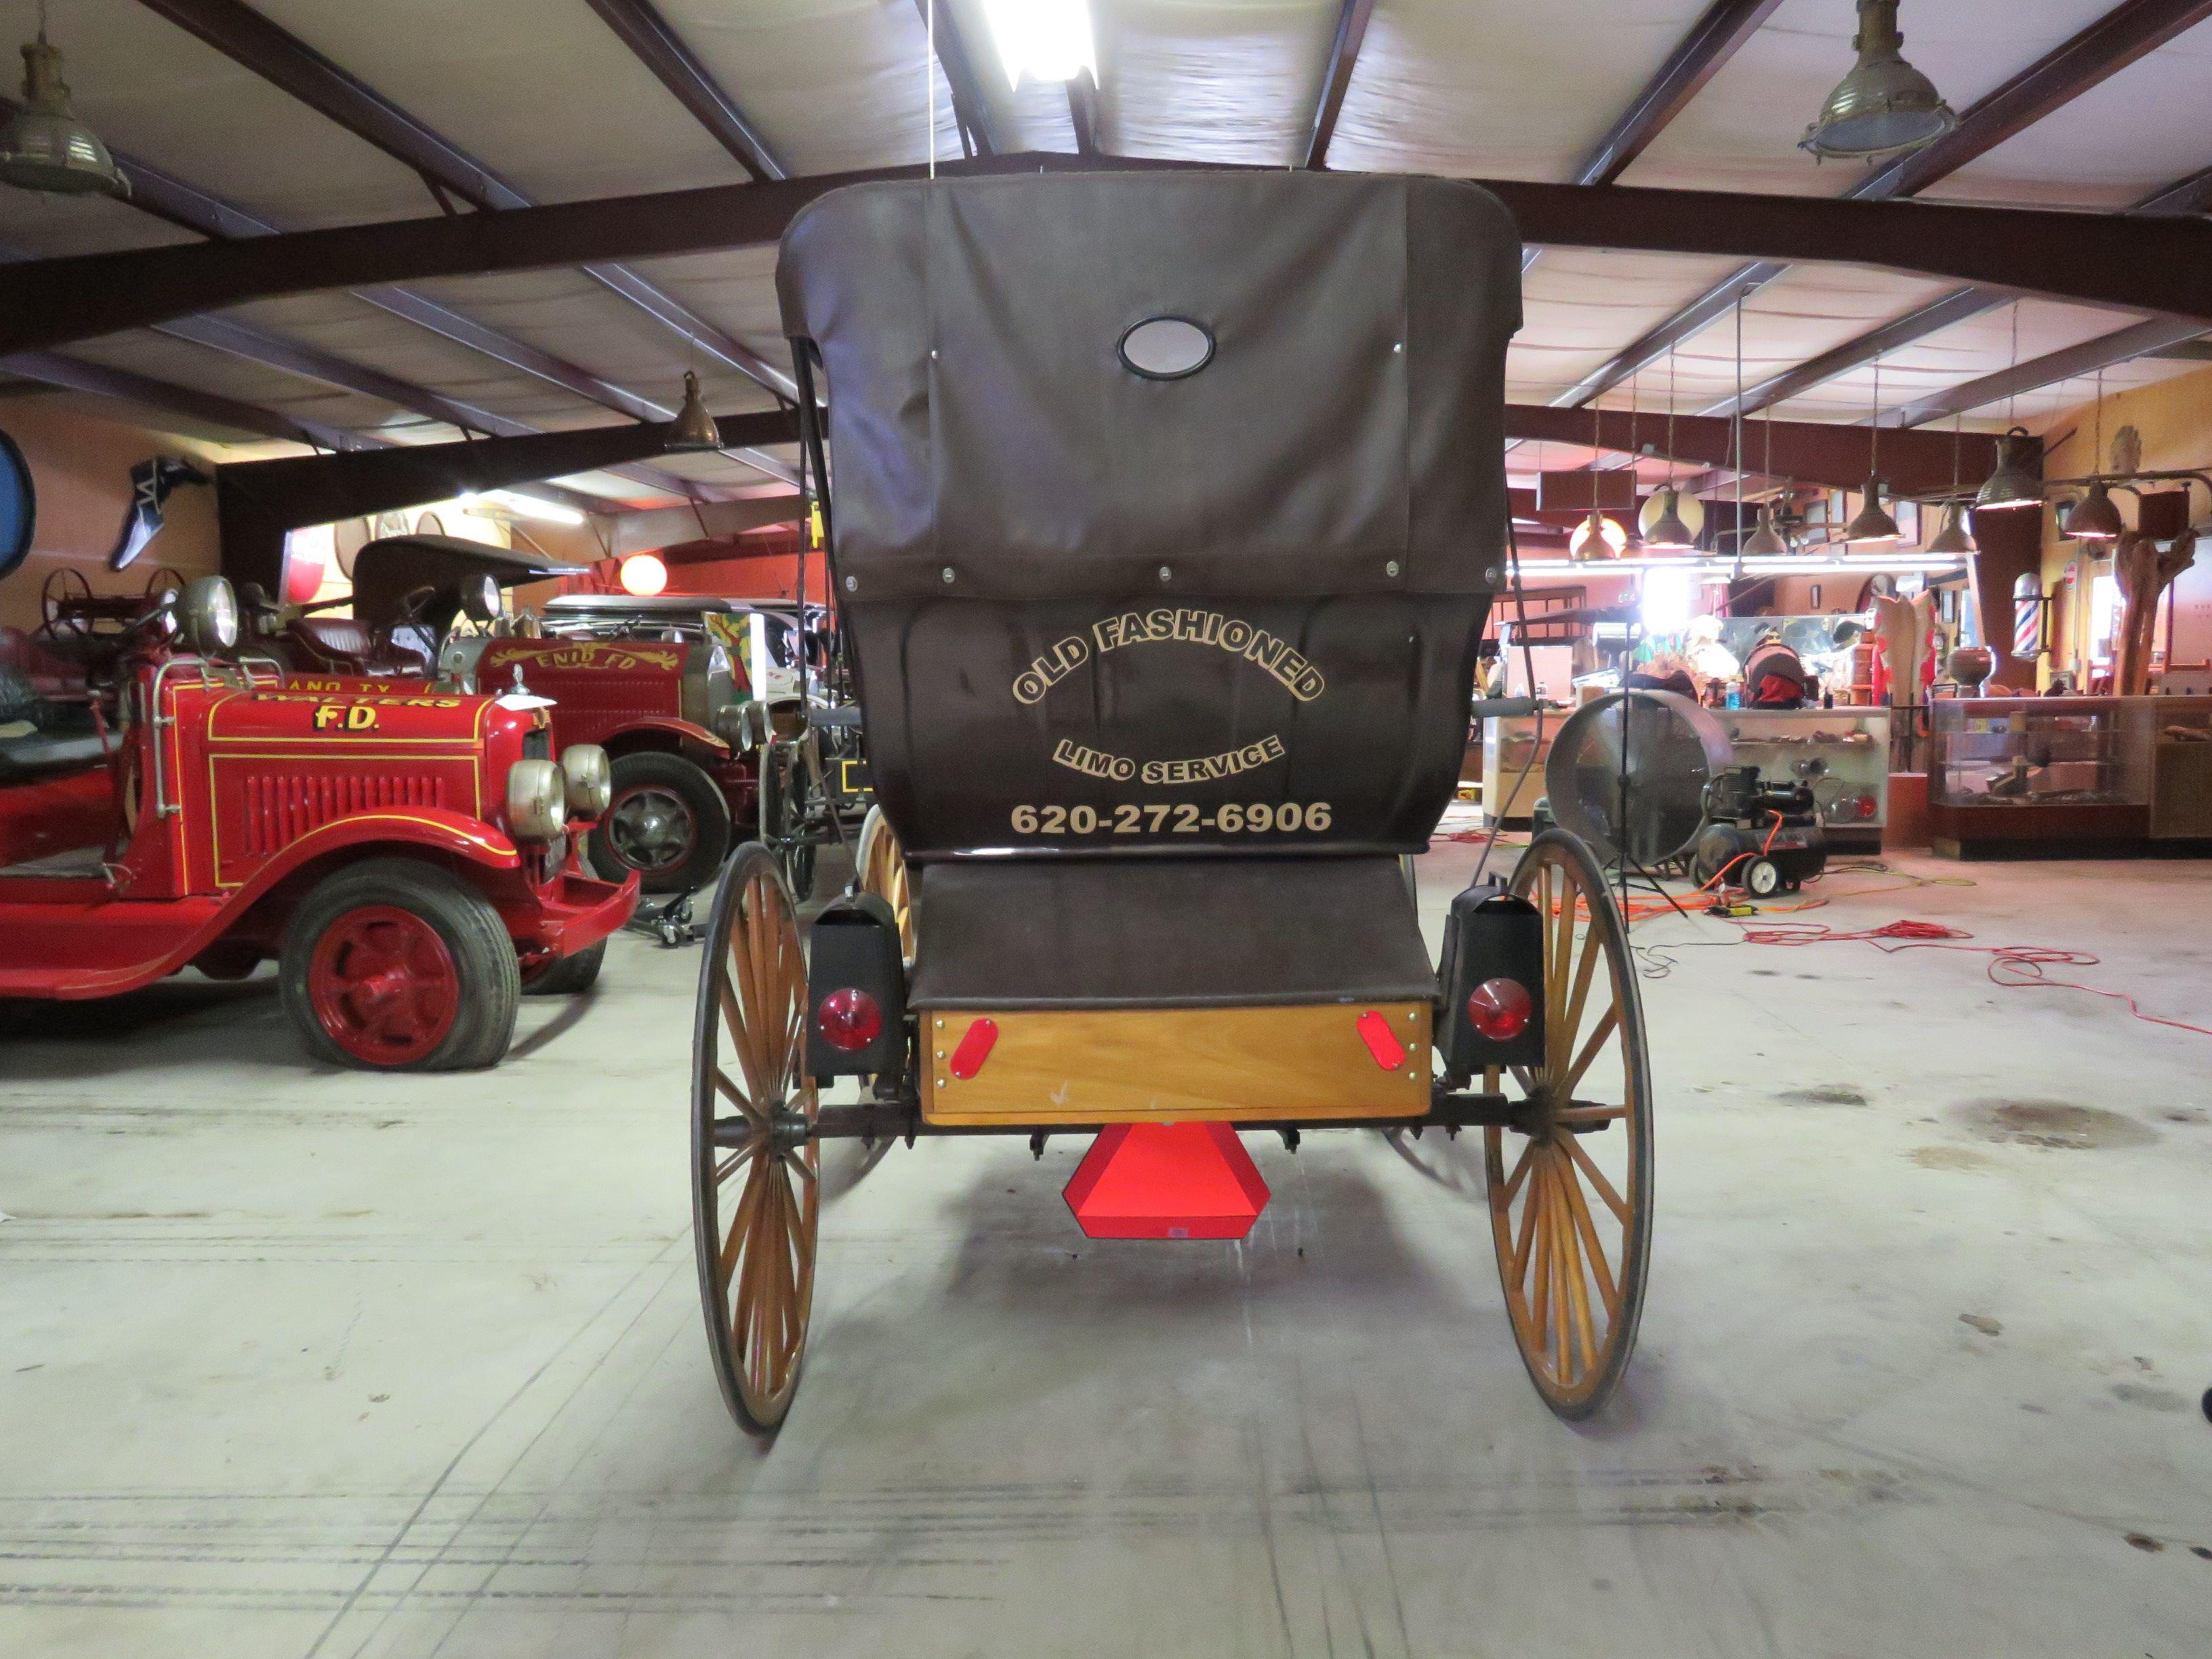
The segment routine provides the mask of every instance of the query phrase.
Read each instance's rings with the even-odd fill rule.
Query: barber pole
[[[2016,580],[2014,591],[2015,616],[2012,655],[2021,659],[2033,659],[2042,651],[2042,610],[2045,601],[2039,580],[2033,574],[2022,573]]]

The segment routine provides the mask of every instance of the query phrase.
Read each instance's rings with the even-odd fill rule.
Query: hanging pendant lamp
[[[2044,487],[2029,464],[2034,457],[2033,436],[2024,428],[2014,427],[2000,441],[1998,465],[1978,492],[1974,506],[1981,510],[2001,510],[2042,505]]]
[[[63,55],[46,42],[44,9],[41,5],[38,40],[21,47],[25,72],[22,102],[0,130],[0,180],[28,191],[59,194],[106,194],[127,198],[131,187],[102,140],[73,111],[69,88],[63,78]]]
[[[1895,542],[1902,538],[1899,526],[1882,501],[1883,483],[1879,477],[1870,475],[1867,482],[1863,505],[1843,532],[1845,543]]]
[[[1854,41],[1859,61],[1829,94],[1820,113],[1800,141],[1800,147],[1819,157],[1868,157],[1924,147],[1954,131],[1959,118],[1929,78],[1902,58],[1903,37],[1898,27],[1899,0],[1858,0],[1858,30]]]
[[[1780,532],[1772,502],[1761,503],[1756,528],[1745,540],[1740,551],[1745,558],[1765,558],[1788,556],[1791,550],[1789,543]]]
[[[1976,548],[1968,531],[1966,509],[1962,503],[1953,502],[1947,507],[1943,522],[1936,537],[1928,543],[1926,550],[1931,553],[1965,556],[1974,552]]]
[[[1620,525],[1600,513],[1594,506],[1585,520],[1577,527],[1570,540],[1569,551],[1571,559],[1584,562],[1618,557],[1626,546],[1627,532]]]
[[[2113,542],[2123,534],[2125,526],[2105,483],[2093,483],[2084,498],[2069,507],[2063,516],[2061,532],[2065,538],[2079,541]]]
[[[685,392],[679,412],[671,426],[664,447],[670,453],[704,453],[719,451],[722,446],[717,425],[704,404],[696,372],[685,372]]]
[[[1645,528],[1645,545],[1656,551],[1688,551],[1695,549],[1697,534],[1685,522],[1681,514],[1681,495],[1678,488],[1671,483],[1662,487],[1653,498],[1657,512]]]

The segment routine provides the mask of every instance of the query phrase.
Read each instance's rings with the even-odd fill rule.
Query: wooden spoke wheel
[[[752,1432],[770,1433],[782,1422],[796,1390],[810,1326],[819,1213],[819,1148],[811,1137],[818,1097],[805,1067],[806,968],[791,894],[769,851],[755,842],[741,847],[725,874],[706,940],[696,1019],[693,1102],[693,1178],[697,1265],[710,1348],[724,1397],[737,1421]]]
[[[870,806],[859,838],[857,859],[860,891],[884,897],[897,920],[903,956],[910,964],[915,956],[915,934],[909,869],[896,836],[878,805]]]
[[[1529,1374],[1548,1405],[1564,1419],[1585,1419],[1603,1406],[1626,1370],[1637,1332],[1645,1287],[1652,1216],[1652,1139],[1649,1066],[1638,982],[1619,910],[1586,844],[1564,831],[1550,830],[1534,839],[1513,873],[1510,889],[1535,903],[1544,927],[1544,1046],[1540,1065],[1511,1071],[1525,1103],[1515,1127],[1485,1130],[1487,1182],[1497,1253],[1511,1324]],[[1485,1087],[1501,1086],[1494,1069]]]

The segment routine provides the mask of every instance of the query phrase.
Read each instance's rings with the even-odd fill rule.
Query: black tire
[[[818,851],[812,841],[802,839],[805,832],[806,797],[799,782],[799,765],[797,749],[781,744],[771,749],[772,763],[763,766],[761,783],[764,832],[771,840],[773,854],[797,904],[804,904],[812,899]]]
[[[1782,890],[1784,884],[1778,868],[1771,860],[1762,856],[1753,858],[1740,867],[1740,878],[1746,892],[1753,897],[1771,898]]]
[[[291,919],[282,951],[279,976],[283,1003],[310,1054],[319,1060],[355,1069],[412,1071],[477,1070],[501,1060],[512,1040],[521,991],[515,948],[497,909],[465,879],[434,864],[404,856],[366,860],[332,873],[312,890]],[[325,1030],[310,991],[310,972],[319,941],[340,921],[369,906],[403,911],[427,924],[446,949],[458,987],[457,1005],[449,1030],[428,1054],[386,1065],[345,1048]]]
[[[601,878],[619,882],[636,870],[645,892],[668,893],[701,889],[711,884],[732,845],[729,805],[714,779],[702,767],[682,756],[655,750],[621,756],[611,762],[611,799],[608,813],[589,834],[587,858]],[[662,843],[659,825],[636,825],[624,798],[647,793],[663,820],[672,823],[681,840],[659,857],[652,849]],[[642,839],[647,829],[653,831],[653,842]]]
[[[586,951],[559,959],[524,979],[521,988],[524,995],[579,995],[591,988],[600,973],[607,945],[604,939]]]

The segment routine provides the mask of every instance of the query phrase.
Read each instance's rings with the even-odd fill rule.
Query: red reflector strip
[[[1406,1050],[1392,1030],[1385,1016],[1375,1010],[1361,1013],[1357,1024],[1358,1033],[1378,1066],[1384,1070],[1395,1071],[1405,1062]]]
[[[971,1079],[978,1073],[995,1043],[999,1028],[990,1018],[979,1018],[970,1024],[957,1047],[949,1064],[951,1075],[963,1080]]]

